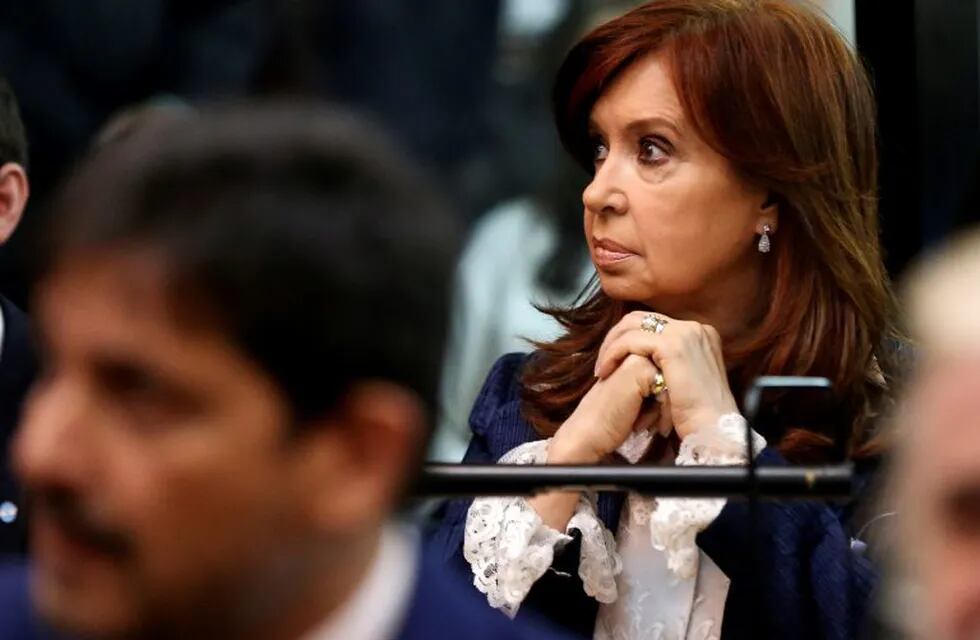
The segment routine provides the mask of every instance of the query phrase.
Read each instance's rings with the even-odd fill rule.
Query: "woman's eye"
[[[608,148],[605,143],[600,140],[593,141],[593,161],[597,163],[602,161],[606,159],[608,155]]]
[[[664,145],[655,139],[651,138],[645,138],[640,141],[640,162],[647,164],[656,164],[667,156]]]

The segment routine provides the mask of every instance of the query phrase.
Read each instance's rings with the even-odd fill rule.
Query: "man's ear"
[[[14,233],[22,217],[29,195],[29,182],[23,166],[14,162],[9,162],[0,166],[0,244],[6,243]]]
[[[325,532],[350,533],[381,524],[392,515],[410,482],[423,446],[427,415],[421,399],[409,389],[387,381],[366,381],[354,385],[327,418],[305,427],[298,446],[303,450],[299,484],[308,499],[303,498],[317,526]]]

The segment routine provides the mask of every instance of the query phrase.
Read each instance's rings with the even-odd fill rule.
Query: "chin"
[[[644,303],[658,298],[658,292],[651,287],[638,283],[635,278],[628,278],[616,275],[609,275],[599,272],[601,290],[609,297],[616,301]]]
[[[112,596],[109,591],[87,583],[75,582],[34,570],[31,576],[31,593],[32,601],[39,617],[52,628],[73,637],[98,638],[123,637],[131,634],[133,616],[128,615],[125,594],[110,590],[118,596]]]

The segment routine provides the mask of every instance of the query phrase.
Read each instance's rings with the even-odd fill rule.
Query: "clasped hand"
[[[711,428],[723,414],[739,411],[729,386],[723,358],[721,337],[713,327],[698,322],[677,320],[658,314],[666,323],[660,333],[644,329],[642,323],[647,312],[638,311],[627,314],[606,336],[598,354],[595,370],[597,380],[556,434],[550,448],[549,463],[596,463],[615,451],[634,429],[653,429],[666,436],[672,429],[682,439],[701,428]],[[647,400],[658,373],[662,374],[667,390],[657,396],[655,404]]]

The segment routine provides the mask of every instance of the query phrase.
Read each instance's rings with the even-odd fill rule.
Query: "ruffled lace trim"
[[[678,466],[706,465],[741,465],[746,463],[746,421],[739,413],[730,413],[722,416],[714,429],[702,429],[686,437],[681,443],[676,462]],[[756,456],[767,444],[765,438],[752,430],[752,450]]]
[[[698,572],[699,550],[696,544],[696,536],[718,517],[726,502],[723,498],[692,499],[688,498],[660,498],[650,518],[651,545],[666,554],[668,569],[681,578],[693,578]],[[715,429],[704,429],[690,435],[682,442],[675,463],[680,466],[705,465],[740,465],[746,463],[746,422],[740,414],[724,414]],[[753,430],[753,452],[756,456],[766,445],[765,439]]]
[[[555,554],[573,538],[546,525],[524,497],[488,497],[475,499],[468,512],[465,528],[463,553],[473,570],[475,587],[486,595],[490,605],[513,617],[535,582],[551,567]],[[613,602],[617,599],[616,576],[623,570],[613,535],[597,517],[594,492],[583,492],[566,530],[578,529],[581,534],[579,573],[585,592],[600,602]],[[523,444],[504,455],[498,462],[504,464],[542,464],[546,462],[549,439]]]
[[[535,582],[551,568],[555,552],[560,550],[573,538],[566,532],[576,529],[581,533],[581,551],[578,571],[586,593],[601,603],[615,602],[618,596],[616,578],[623,570],[613,534],[598,519],[595,492],[587,491],[582,493],[564,534],[546,525],[524,497],[487,497],[475,499],[466,516],[463,553],[472,570],[476,588],[487,596],[488,603],[513,617]],[[697,573],[700,558],[695,536],[718,517],[725,504],[723,499],[660,498],[644,501],[642,512],[630,515],[649,522],[652,547],[666,553],[668,569],[680,578],[694,578]],[[691,434],[682,442],[676,465],[733,465],[745,463],[745,421],[738,413],[723,416],[716,427]],[[503,464],[544,464],[550,439],[524,443],[506,454],[498,461]],[[756,454],[766,446],[765,438],[752,431],[753,450]]]
[[[586,492],[580,498],[574,514],[567,525],[568,530],[577,529],[581,535],[581,549],[578,573],[583,583],[583,588],[587,595],[602,603],[608,603],[616,601],[618,594],[616,578],[622,571],[622,562],[618,553],[613,533],[605,527],[597,515],[594,492]]]

